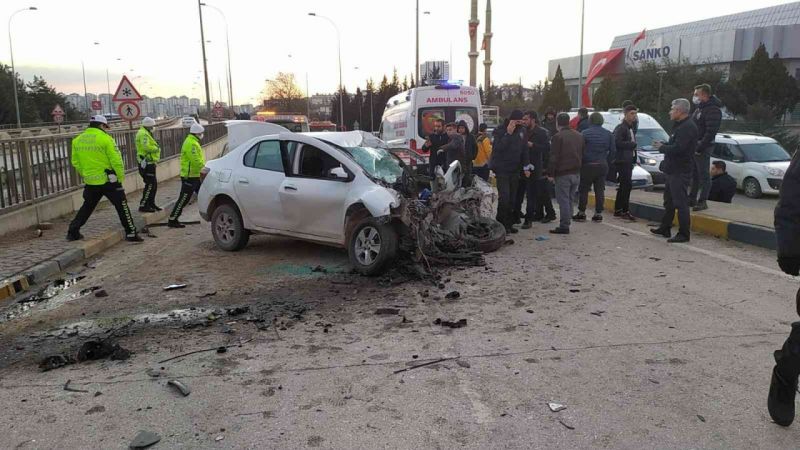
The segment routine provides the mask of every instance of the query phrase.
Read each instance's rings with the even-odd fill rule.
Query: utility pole
[[[584,20],[585,4],[585,0],[581,0],[581,31],[580,54],[579,68],[578,87],[578,98],[577,105],[578,103],[578,108],[582,107],[583,76],[583,68],[584,36]]]
[[[484,62],[485,72],[484,90],[488,98],[488,93],[491,88],[491,67],[492,63],[491,56],[491,39],[493,35],[491,28],[491,0],[487,0],[486,13],[486,20],[484,38],[484,44],[485,58]]]
[[[208,116],[209,123],[211,123],[211,110],[210,95],[207,65],[205,43],[203,24],[202,11],[202,5],[200,0],[198,0],[198,7],[200,27],[201,39],[201,44],[203,61],[204,79],[205,84],[206,106],[206,112]]]
[[[477,50],[477,29],[479,22],[477,15],[478,7],[477,0],[471,0],[471,12],[470,19],[468,23],[469,36],[470,40],[470,50],[468,54],[470,61],[470,86],[476,86],[477,82],[476,65],[479,54]]]
[[[415,68],[416,78],[419,84],[420,72],[419,49],[419,0],[416,0],[416,12],[415,16],[416,22],[416,51]]]

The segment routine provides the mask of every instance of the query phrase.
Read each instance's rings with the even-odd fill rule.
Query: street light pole
[[[217,11],[222,17],[225,24],[226,45],[227,67],[227,85],[228,91],[229,107],[233,108],[232,80],[231,69],[230,44],[229,46],[229,29],[227,20],[225,15],[222,10],[212,5],[205,3],[201,3],[201,6],[209,7]]]
[[[416,19],[416,50],[415,69],[416,79],[417,84],[419,84],[419,74],[420,76],[419,69],[420,65],[419,56],[419,0],[416,0],[415,21]]]
[[[86,112],[88,116],[91,116],[90,111],[91,111],[89,107],[88,95],[86,82],[85,67],[84,61],[82,60],[81,62],[83,79],[84,95]]]
[[[12,68],[12,75],[14,95],[17,123],[17,127],[21,129],[21,120],[17,88],[17,79],[13,54],[13,48],[11,28],[11,23],[14,16],[18,13],[29,10],[33,11],[37,10],[37,7],[33,7],[24,8],[16,11],[11,14],[8,21],[8,32],[10,53]]]
[[[659,77],[659,91],[658,98],[657,113],[657,117],[660,117],[660,113],[662,100],[662,90],[663,78],[666,73],[667,75],[667,71],[663,69],[659,70],[657,73]]]
[[[339,78],[339,89],[340,119],[342,131],[344,128],[343,101],[343,91],[342,74],[341,51],[341,37],[339,29],[336,25],[331,19],[324,16],[320,16],[313,12],[309,12],[309,16],[318,17],[326,20],[333,26],[336,31],[337,35],[338,58]]]
[[[204,32],[202,14],[202,8],[200,0],[198,0],[198,7],[200,28],[201,38],[201,43],[203,62],[204,80],[205,84],[206,106],[206,110],[208,117],[208,123],[211,124],[211,113],[210,94],[208,76],[206,54]]]

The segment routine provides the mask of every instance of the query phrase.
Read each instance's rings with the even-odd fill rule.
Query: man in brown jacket
[[[556,234],[569,234],[575,196],[579,186],[582,157],[585,145],[584,137],[578,132],[569,127],[570,118],[568,114],[562,113],[557,116],[557,124],[559,131],[552,139],[551,146],[551,153],[547,172],[548,178],[555,181],[556,199],[560,209],[560,225],[549,232]]]

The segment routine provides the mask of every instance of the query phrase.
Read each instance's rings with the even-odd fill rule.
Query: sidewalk
[[[65,238],[68,226],[74,215],[64,216],[52,221],[54,227],[43,231],[42,237],[37,237],[35,230],[27,230],[0,237],[0,301],[28,288],[32,284],[60,272],[68,265],[97,254],[123,239],[123,230],[115,210],[109,202],[103,200],[80,232],[86,237],[82,241],[67,242]],[[137,226],[140,230],[144,225],[166,220],[171,210],[180,189],[180,178],[173,179],[159,183],[156,203],[165,210],[152,214],[142,214],[137,212],[142,191],[127,193],[127,200]]]
[[[707,210],[700,212],[692,212],[692,230],[698,232],[722,238],[770,249],[775,249],[776,245],[772,210],[709,201]],[[634,190],[631,195],[631,211],[634,216],[644,219],[654,221],[660,220],[663,214],[663,191],[648,192],[641,190]],[[613,213],[616,188],[606,186],[605,195],[605,210]],[[594,203],[593,195],[590,203]]]

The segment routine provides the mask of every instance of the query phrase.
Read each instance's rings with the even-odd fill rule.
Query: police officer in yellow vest
[[[137,152],[137,156],[139,163],[139,173],[145,184],[139,207],[140,212],[150,213],[162,210],[155,203],[157,188],[156,166],[160,159],[161,150],[158,143],[153,136],[153,130],[156,124],[154,119],[146,116],[142,121],[141,126],[136,135],[135,141]]]
[[[126,241],[141,242],[142,238],[138,235],[126,198],[122,183],[125,175],[123,161],[120,153],[113,138],[106,132],[109,128],[106,117],[102,115],[91,116],[89,127],[82,133],[72,140],[72,151],[71,160],[72,164],[85,183],[83,194],[84,203],[69,226],[67,241],[81,240],[84,236],[80,234],[80,229],[87,221],[101,199],[104,195],[114,206],[126,233]]]
[[[193,194],[198,192],[201,184],[200,175],[200,171],[205,167],[205,160],[203,150],[200,142],[203,136],[204,131],[204,127],[197,123],[193,123],[190,129],[190,133],[186,138],[182,146],[181,153],[181,176],[182,182],[179,197],[169,218],[168,226],[172,228],[183,228],[186,226],[178,221],[179,218],[184,208],[189,202]]]

